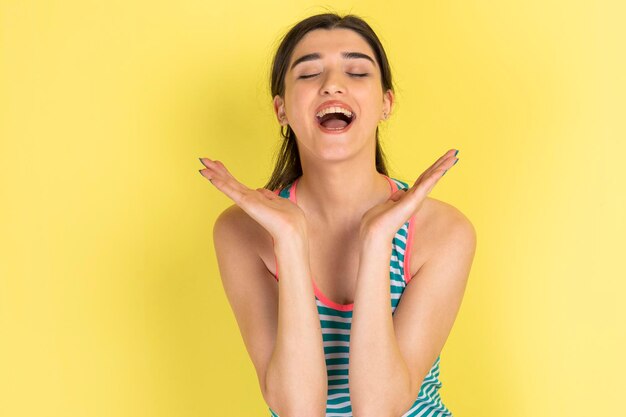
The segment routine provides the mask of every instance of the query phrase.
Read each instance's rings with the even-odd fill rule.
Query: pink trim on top
[[[300,179],[302,177],[298,177],[292,184],[289,189],[289,200],[295,203],[296,203],[296,185]]]
[[[407,241],[405,249],[404,260],[404,273],[405,283],[408,284],[411,279],[410,266],[410,257],[414,234],[414,221],[415,215],[412,215],[409,220]]]
[[[277,259],[276,255],[276,251],[274,249],[274,256],[276,268],[276,274],[274,277],[277,282],[278,282],[278,275],[279,273],[278,268],[279,268]],[[272,236],[272,241],[273,247],[275,246],[273,237]]]
[[[277,282],[278,282],[278,263],[275,250],[274,249],[274,254],[276,269],[276,274],[274,277]],[[280,193],[280,189],[279,189],[272,191],[274,194],[279,195]],[[272,242],[274,248],[275,244],[273,237],[272,236]]]
[[[355,303],[344,304],[336,303],[325,296],[317,286],[312,276],[311,275],[311,280],[314,290],[314,292],[318,299],[324,304],[334,309],[341,311],[352,311]],[[289,200],[296,204],[297,204],[296,192],[297,188],[297,184],[301,177],[299,177],[291,184],[289,191]],[[383,174],[379,174],[386,178],[390,185],[391,191],[390,195],[398,190],[397,184],[387,176]],[[275,278],[278,282],[278,264],[275,252],[274,254],[276,265],[276,274]]]
[[[326,297],[317,286],[311,276],[312,285],[313,283],[314,292],[318,299],[324,304],[334,309],[341,311],[352,311],[355,303],[344,304],[340,304],[333,301]]]
[[[397,191],[398,191],[398,187],[396,183],[387,176],[383,174],[380,175],[382,175],[387,179],[390,184],[391,188],[391,194],[392,194]]]
[[[415,215],[410,217],[409,222],[407,233],[407,242],[405,248],[405,252],[403,266],[405,283],[407,284],[411,280],[410,265],[410,257],[414,234],[414,221]],[[397,184],[388,177],[387,178],[392,184],[392,193],[398,190]]]

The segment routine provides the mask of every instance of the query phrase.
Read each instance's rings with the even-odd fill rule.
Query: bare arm
[[[282,417],[319,417],[325,415],[327,392],[327,379],[321,329],[311,279],[305,214],[297,205],[269,190],[260,188],[253,190],[238,182],[221,162],[205,158],[199,159],[206,168],[199,171],[214,186],[236,203],[219,216],[214,227],[214,240],[223,283],[249,353],[255,366],[264,398],[270,407]],[[258,242],[269,238],[273,241],[279,276],[278,287],[258,254]]]
[[[237,320],[242,337],[256,370],[262,394],[269,407],[281,417],[325,416],[327,394],[327,379],[321,329],[316,309],[310,275],[308,248],[304,239],[293,237],[287,242],[277,239],[274,249],[278,263],[279,281],[277,285],[273,276],[268,270],[254,247],[253,243],[272,238],[238,206],[231,206],[220,215],[214,226],[214,242],[224,289]]]
[[[304,239],[294,237],[291,241],[285,244],[277,242],[275,246],[279,275],[279,294],[278,329],[275,347],[266,373],[266,384],[276,405],[290,404],[281,416],[325,416],[327,397],[327,376],[321,328],[313,291],[309,261],[308,242]]]
[[[389,278],[390,242],[399,228],[420,210],[427,195],[441,178],[457,161],[458,150],[450,149],[423,173],[408,190],[393,193],[386,202],[373,207],[364,214],[361,222],[362,244],[353,312],[349,373],[353,410],[361,416],[395,417],[406,412],[415,400],[425,377],[445,343],[459,309],[467,281],[476,245],[475,230],[467,218],[455,208],[440,213],[438,217],[442,226],[432,237],[433,253],[410,280],[393,315],[390,308]]]
[[[459,310],[468,278],[475,248],[475,232],[472,225],[460,214],[454,220],[450,220],[438,239],[434,256],[411,279],[393,316],[390,308],[389,277],[390,246],[388,242],[374,239],[363,244],[361,262],[359,266],[357,290],[355,297],[351,342],[350,379],[350,388],[353,399],[353,410],[363,416],[397,417],[406,413],[415,401],[424,379],[444,346]]]

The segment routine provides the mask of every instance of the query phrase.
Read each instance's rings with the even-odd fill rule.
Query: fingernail
[[[458,161],[460,159],[457,159],[454,163],[453,165],[455,165]]]
[[[453,155],[456,156],[458,154],[459,150],[456,150],[455,154]]]
[[[202,162],[202,158],[198,158],[200,162],[204,165],[203,160]]]

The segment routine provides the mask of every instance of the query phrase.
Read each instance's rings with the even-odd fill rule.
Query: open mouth
[[[317,122],[322,130],[331,133],[335,133],[345,131],[352,123],[356,117],[354,113],[341,107],[329,107],[319,112],[316,116]]]

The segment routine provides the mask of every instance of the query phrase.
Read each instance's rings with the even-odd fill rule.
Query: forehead
[[[316,52],[321,53],[324,58],[326,55],[337,54],[344,52],[361,52],[369,55],[375,60],[374,52],[365,39],[351,29],[337,28],[335,29],[316,29],[306,34],[298,43],[294,49],[289,64],[302,55]]]

